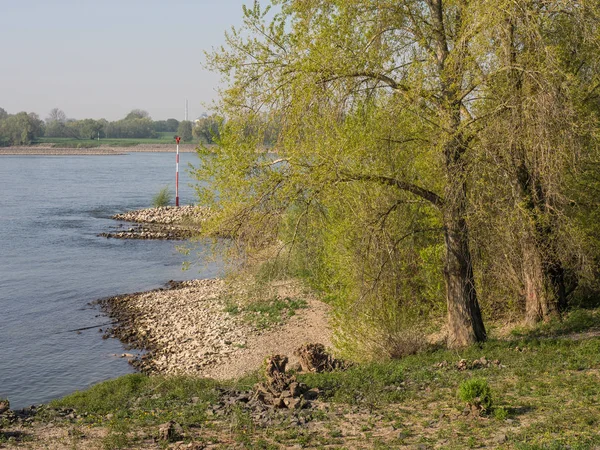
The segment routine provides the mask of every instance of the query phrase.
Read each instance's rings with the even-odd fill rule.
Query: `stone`
[[[161,441],[172,442],[177,440],[183,436],[183,428],[176,422],[172,420],[168,422],[160,425],[158,431],[158,440]]]
[[[291,382],[289,386],[289,391],[292,397],[298,397],[301,393],[300,384],[297,382]]]
[[[285,398],[283,399],[285,406],[289,409],[299,409],[301,405],[301,399],[297,398]]]
[[[10,403],[8,399],[2,399],[4,400],[0,400],[0,414],[4,414],[6,412],[10,410]]]
[[[501,433],[494,436],[493,441],[496,444],[501,444],[506,442],[507,441],[507,437],[506,434]]]

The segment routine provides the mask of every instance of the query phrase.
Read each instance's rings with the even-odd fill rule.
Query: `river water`
[[[125,351],[116,339],[103,340],[99,331],[109,319],[89,302],[99,298],[161,287],[168,281],[220,276],[222,269],[218,263],[200,264],[187,271],[182,271],[182,264],[186,258],[175,249],[180,243],[165,241],[123,240],[101,238],[96,235],[117,225],[110,217],[116,213],[150,206],[153,195],[167,184],[174,193],[175,157],[174,153],[133,153],[128,155],[102,156],[0,156],[0,397],[8,397],[13,409],[48,401],[107,379],[132,372],[125,359],[118,356]],[[192,153],[182,153],[181,157],[180,204],[194,203],[194,190],[188,185],[193,182],[185,169],[187,162],[196,163],[197,156]],[[68,330],[92,327],[79,333]]]

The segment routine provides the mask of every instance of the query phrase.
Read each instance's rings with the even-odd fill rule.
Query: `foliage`
[[[147,111],[139,109],[134,109],[128,113],[124,119],[125,120],[146,119],[151,119],[150,115]]]
[[[170,191],[168,186],[165,186],[153,197],[152,202],[152,206],[156,208],[168,206],[172,201],[172,194]]]
[[[104,119],[96,120],[87,118],[82,120],[68,119],[64,111],[54,107],[46,119],[46,125],[45,136],[49,138],[65,138],[77,140],[116,139],[157,139],[161,137],[160,133],[177,131],[177,127],[179,123],[176,119],[169,119],[165,121],[153,121],[148,112],[140,109],[134,109],[122,119],[110,122]],[[171,140],[173,133],[168,136]]]
[[[463,382],[459,385],[458,394],[459,399],[466,403],[470,406],[482,411],[487,412],[491,411],[493,403],[492,393],[488,383],[485,379],[472,378]]]
[[[198,139],[201,144],[213,144],[218,141],[219,135],[219,125],[222,121],[220,118],[214,115],[202,117],[196,121],[193,130],[193,136]]]
[[[166,120],[159,120],[154,122],[153,127],[154,125],[154,130],[158,133],[164,132],[168,132],[172,134],[176,132],[179,124],[178,120],[171,118]]]
[[[35,113],[29,113],[23,112],[13,115],[8,114],[2,109],[3,114],[0,114],[0,146],[17,145],[30,145],[36,138],[44,133],[44,127],[43,123]]]
[[[577,196],[568,192],[580,170],[579,161],[592,161],[598,153],[596,96],[599,66],[598,5],[581,2],[474,2],[400,1],[306,2],[291,0],[271,2],[276,12],[257,3],[244,9],[244,27],[227,34],[227,45],[208,55],[208,64],[228,81],[216,112],[222,119],[217,148],[204,149],[195,175],[206,184],[198,187],[201,202],[210,205],[216,213],[206,225],[206,233],[234,236],[239,257],[250,260],[252,255],[274,244],[295,273],[304,276],[334,304],[339,346],[354,357],[391,357],[413,352],[445,319],[448,345],[458,347],[487,338],[479,303],[486,315],[526,318],[531,325],[563,308],[575,287],[595,277],[586,261],[597,261],[597,253],[584,251],[588,237],[571,211]],[[271,124],[277,124],[273,155],[261,152]],[[585,207],[583,222],[590,224],[591,209]]]
[[[192,123],[189,121],[181,121],[178,126],[177,131],[177,133],[181,138],[184,142],[188,142],[192,140],[193,138],[192,127]]]

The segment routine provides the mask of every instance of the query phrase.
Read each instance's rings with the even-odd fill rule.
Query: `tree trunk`
[[[467,346],[486,339],[486,333],[477,299],[471,257],[468,240],[468,231],[466,222],[462,215],[457,215],[459,211],[453,210],[445,220],[445,241],[446,245],[445,266],[444,272],[445,276],[448,316],[448,337],[447,344],[449,348],[457,348]]]
[[[533,188],[532,175],[523,161],[518,170],[518,191],[520,195],[519,199],[527,212],[526,225],[529,229],[525,231],[526,235],[521,241],[523,282],[525,289],[525,320],[528,325],[534,325],[541,321],[547,321],[560,310],[564,310],[567,306],[566,291],[564,279],[564,269],[557,255],[552,240],[553,226],[540,224],[544,218],[539,216],[550,214],[545,204],[545,193],[542,187]]]
[[[515,170],[514,187],[517,194],[515,201],[515,210],[519,211],[521,204],[526,211],[525,224],[525,236],[521,240],[522,271],[525,301],[525,320],[528,325],[533,325],[543,320],[548,320],[559,309],[566,308],[566,292],[564,280],[564,270],[561,263],[554,253],[552,242],[553,230],[551,226],[541,224],[548,211],[546,204],[547,194],[538,174],[529,166],[527,156],[530,152],[521,138],[525,127],[524,112],[524,100],[522,71],[517,69],[517,46],[515,42],[515,27],[512,19],[508,19],[506,48],[507,66],[511,68],[509,78],[512,94],[509,104],[512,103],[510,127],[512,136],[511,153]]]
[[[522,268],[524,288],[525,304],[525,320],[527,325],[534,325],[543,320],[547,320],[555,309],[553,300],[551,294],[548,290],[545,282],[543,258],[540,254],[539,249],[532,238],[526,236],[522,244]]]

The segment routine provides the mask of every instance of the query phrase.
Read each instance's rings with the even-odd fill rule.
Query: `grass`
[[[225,311],[231,314],[236,315],[242,314],[245,320],[257,328],[262,329],[267,329],[273,326],[284,323],[286,319],[294,315],[296,310],[306,308],[307,304],[305,300],[286,297],[273,296],[272,299],[255,301],[245,305],[239,303],[231,300],[225,310]]]
[[[168,206],[172,201],[172,194],[170,191],[168,186],[165,186],[153,197],[152,202],[152,206],[156,208]]]
[[[104,448],[135,448],[153,442],[159,424],[173,419],[183,427],[186,441],[213,443],[219,448],[256,448],[273,449],[297,446],[301,448],[428,448],[436,446],[451,449],[475,448],[480,447],[529,450],[540,449],[590,449],[600,446],[600,338],[590,332],[575,339],[539,337],[539,333],[556,335],[570,323],[588,323],[594,330],[599,321],[592,323],[575,311],[561,323],[543,325],[529,334],[508,340],[494,340],[459,351],[433,350],[392,361],[358,365],[344,371],[321,374],[299,374],[299,380],[322,392],[312,408],[293,413],[271,412],[272,423],[267,427],[255,418],[243,404],[233,405],[222,414],[211,414],[211,407],[230,389],[246,390],[257,381],[257,376],[227,384],[207,379],[152,377],[134,374],[106,382],[51,403],[50,407],[76,411],[67,426],[84,431],[90,427],[101,427],[107,431],[103,441]],[[474,384],[490,387],[494,402],[491,414],[482,416],[472,414],[457,394],[460,388]],[[489,360],[499,360],[501,365],[459,371],[456,364],[460,359],[475,360],[484,356]],[[274,316],[288,310],[274,306],[286,299],[273,299],[269,307],[260,312],[271,311]]]
[[[543,323],[532,329],[518,328],[512,329],[512,335],[518,337],[555,337],[567,335],[574,333],[579,333],[588,330],[600,330],[600,309],[592,309],[578,308],[571,311],[565,317],[555,317],[547,323]]]
[[[137,145],[150,144],[175,144],[174,135],[177,133],[159,133],[159,137],[155,138],[130,138],[132,139],[103,138],[99,140],[95,139],[56,138],[52,137],[41,137],[37,139],[35,143],[40,144],[51,144],[55,147],[70,148],[93,148],[101,146],[124,147],[129,147]]]

